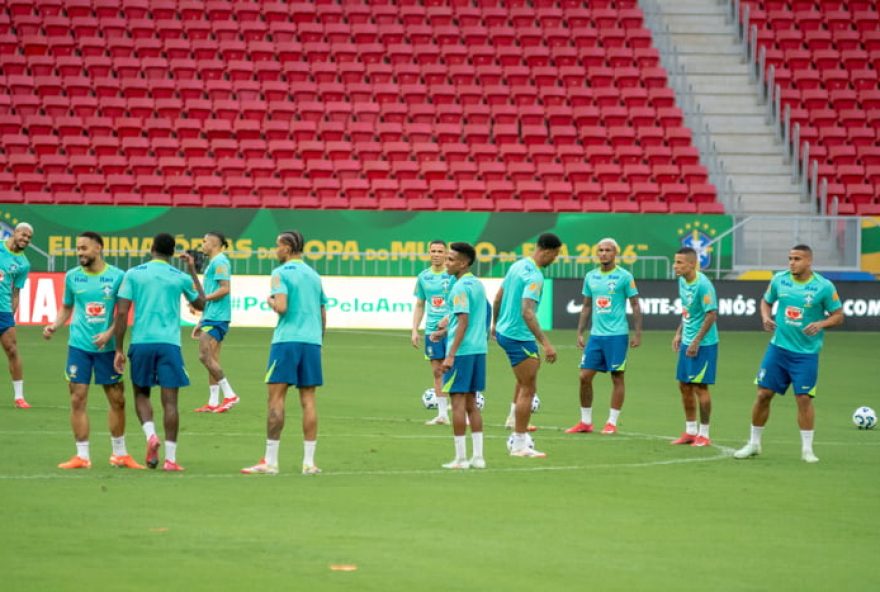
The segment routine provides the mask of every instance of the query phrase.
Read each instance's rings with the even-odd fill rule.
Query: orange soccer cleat
[[[130,455],[115,455],[115,454],[110,457],[109,461],[110,465],[120,468],[125,468],[141,470],[145,469],[145,467],[136,462]]]
[[[71,459],[65,462],[58,464],[58,468],[67,470],[68,469],[87,469],[91,468],[91,463],[89,459],[85,459],[81,457],[77,456],[73,456]]]
[[[670,442],[671,445],[690,445],[694,443],[698,436],[685,433],[682,433],[680,437]]]
[[[31,408],[31,405],[27,403],[26,399],[20,398],[22,399],[14,399],[14,405],[16,408],[23,409],[27,409]]]
[[[592,433],[594,428],[593,429],[593,424],[587,424],[583,422],[578,422],[576,425],[564,431],[568,434],[583,433]]]

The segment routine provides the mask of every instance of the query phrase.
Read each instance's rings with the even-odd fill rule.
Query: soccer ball
[[[859,429],[871,429],[875,427],[877,423],[877,417],[876,413],[871,407],[864,406],[857,409],[852,416],[853,422]]]
[[[513,449],[515,434],[510,434],[508,438],[506,443],[508,452],[511,452]],[[534,449],[535,445],[531,435],[527,434],[526,433],[527,445],[529,448]]]
[[[534,413],[538,412],[540,408],[541,403],[540,399],[536,393],[533,398],[531,406],[531,412]]]
[[[436,394],[434,388],[429,388],[423,392],[422,397],[422,402],[425,408],[429,410],[437,409],[438,407],[437,399]]]
[[[482,392],[478,391],[475,394],[475,400],[476,406],[479,410],[483,410],[485,403],[485,398]]]

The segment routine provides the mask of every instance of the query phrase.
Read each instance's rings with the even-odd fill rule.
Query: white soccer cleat
[[[736,459],[746,459],[755,456],[760,455],[762,451],[760,444],[754,444],[750,442],[740,449],[734,452],[733,457]]]
[[[432,419],[425,422],[425,425],[431,426],[438,425],[448,425],[450,422],[447,416],[439,415]]]
[[[515,417],[511,416],[508,416],[505,422],[505,428],[510,430],[515,428]]]
[[[819,463],[819,458],[811,451],[802,451],[801,459],[805,462],[810,463]]]
[[[541,452],[529,447],[524,447],[520,449],[514,449],[510,451],[510,456],[525,458],[546,458],[546,453]]]
[[[255,465],[241,469],[241,474],[255,474],[278,475],[278,469],[277,465],[272,465],[268,464],[263,460]]]
[[[448,463],[442,465],[442,468],[454,470],[466,470],[470,468],[470,463],[466,460],[460,459],[456,459]]]
[[[321,469],[314,465],[306,465],[304,464],[302,468],[302,475],[316,475],[322,473]]]
[[[486,469],[486,462],[483,457],[473,457],[469,462],[470,467],[474,469]]]

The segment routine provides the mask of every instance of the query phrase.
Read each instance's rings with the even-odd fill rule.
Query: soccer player
[[[580,367],[580,390],[581,420],[574,426],[566,430],[566,433],[589,433],[593,431],[592,414],[593,392],[593,380],[597,372],[610,372],[612,381],[612,393],[608,419],[601,433],[610,436],[617,432],[617,424],[625,397],[625,386],[624,375],[629,347],[637,348],[641,342],[642,320],[635,281],[631,273],[617,265],[616,258],[619,252],[619,246],[613,238],[604,238],[596,246],[596,253],[600,266],[586,274],[582,292],[584,298],[578,324],[577,344],[583,351]],[[631,303],[635,328],[634,336],[630,339],[626,310],[627,300]],[[589,340],[584,348],[584,333],[591,315],[592,323]]]
[[[483,425],[481,413],[476,403],[476,392],[485,389],[486,361],[489,324],[485,290],[482,283],[469,271],[477,255],[474,247],[465,242],[454,242],[450,246],[446,261],[446,270],[455,280],[449,294],[451,302],[446,354],[442,363],[444,388],[452,397],[455,459],[441,466],[448,469],[485,469],[486,465],[483,454]],[[466,428],[470,424],[474,455],[467,461],[466,446]]]
[[[224,413],[239,403],[240,399],[233,390],[220,364],[220,356],[223,340],[228,332],[231,319],[231,304],[230,291],[231,269],[229,260],[223,252],[228,246],[227,238],[220,232],[209,232],[204,237],[201,250],[208,257],[209,263],[204,273],[205,309],[194,335],[199,338],[199,359],[208,372],[209,386],[209,400],[207,404],[194,410],[198,412]],[[221,388],[223,395],[222,403],[220,399]]]
[[[426,425],[444,425],[449,423],[448,412],[448,396],[443,390],[443,372],[441,367],[446,355],[446,337],[442,331],[438,331],[440,322],[448,313],[447,295],[450,283],[450,277],[445,268],[447,253],[446,243],[441,240],[432,240],[429,246],[431,267],[422,271],[417,277],[414,293],[416,298],[411,335],[411,341],[414,348],[418,348],[420,340],[419,328],[427,310],[427,316],[425,320],[424,347],[424,355],[431,365],[433,376],[434,389],[438,404],[438,416],[426,422]]]
[[[679,279],[679,294],[682,304],[682,321],[677,329],[671,346],[678,355],[676,375],[681,393],[685,416],[685,432],[670,444],[702,447],[711,445],[709,430],[711,403],[709,385],[714,385],[717,365],[718,336],[717,325],[717,299],[715,290],[710,280],[699,270],[698,255],[694,248],[684,247],[675,254],[673,268]],[[697,428],[697,403],[699,407],[700,422]]]
[[[277,474],[280,439],[285,421],[285,400],[290,385],[298,387],[303,415],[302,422],[304,452],[302,470],[303,475],[314,475],[321,472],[314,460],[317,441],[318,421],[316,403],[316,389],[323,384],[321,351],[326,322],[326,300],[320,276],[302,260],[304,237],[298,230],[284,232],[276,238],[276,253],[280,264],[271,274],[271,293],[266,302],[278,316],[278,323],[274,331],[265,380],[268,386],[268,408],[266,449],[264,457],[256,465],[240,470],[246,474]]]
[[[15,408],[26,409],[31,408],[24,397],[23,374],[22,364],[17,345],[17,338],[14,318],[18,308],[20,291],[24,286],[31,266],[24,253],[33,236],[33,226],[23,221],[15,227],[12,235],[0,244],[0,342],[8,359],[13,388]]]
[[[797,419],[800,430],[802,447],[801,460],[813,464],[819,461],[813,450],[815,413],[812,401],[816,393],[819,355],[823,345],[824,330],[844,323],[842,307],[837,291],[831,282],[812,270],[812,249],[802,243],[791,249],[788,256],[789,270],[777,273],[771,281],[761,303],[761,313],[764,330],[774,333],[757,374],[757,397],[752,410],[751,436],[748,443],[733,454],[736,459],[744,459],[761,454],[761,435],[769,417],[771,402],[775,392],[783,396],[791,385],[797,404]],[[774,321],[772,309],[774,302],[777,306]]]
[[[543,458],[547,455],[530,447],[528,435],[532,403],[537,387],[537,375],[540,365],[538,342],[543,346],[546,362],[553,364],[558,354],[549,339],[541,329],[537,317],[537,310],[541,298],[544,280],[541,270],[553,263],[559,254],[562,244],[556,234],[546,233],[539,236],[533,256],[519,260],[510,267],[494,300],[491,332],[507,355],[514,372],[516,383],[514,398],[506,426],[514,428],[514,440],[510,455],[521,457]]]
[[[61,469],[87,469],[91,467],[89,444],[89,420],[86,409],[89,385],[94,374],[95,383],[102,385],[109,404],[108,419],[112,450],[110,465],[122,468],[143,469],[127,452],[124,435],[125,423],[124,388],[121,375],[114,370],[113,322],[118,290],[124,274],[120,269],[105,262],[103,256],[103,239],[98,233],[86,231],[77,236],[76,249],[80,265],[65,274],[63,302],[55,321],[44,328],[43,335],[48,341],[73,316],[70,328],[66,372],[71,400],[70,420],[75,439],[77,453],[69,460],[58,465]]]
[[[133,304],[134,310],[131,345],[128,352],[131,363],[131,376],[135,397],[135,408],[147,441],[146,465],[153,470],[157,467],[160,442],[155,429],[150,392],[153,386],[160,386],[165,434],[165,471],[184,471],[175,459],[179,424],[178,403],[178,388],[190,385],[180,348],[180,300],[182,295],[198,310],[204,310],[205,295],[190,254],[182,252],[178,255],[187,265],[189,276],[172,265],[176,245],[174,237],[164,232],[154,236],[151,252],[152,260],[128,270],[119,289],[114,334],[116,341],[115,368],[118,373],[123,374],[126,361],[123,351],[128,314]]]

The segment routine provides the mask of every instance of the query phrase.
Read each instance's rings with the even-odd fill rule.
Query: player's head
[[[559,255],[562,245],[560,238],[556,234],[550,233],[544,233],[539,236],[536,242],[536,249],[533,258],[539,267],[546,267],[553,263]]]
[[[436,238],[429,243],[429,252],[431,265],[435,267],[440,267],[445,263],[447,251],[447,246],[445,241]]]
[[[153,256],[165,259],[169,259],[174,256],[174,252],[176,247],[175,237],[167,233],[159,233],[154,237],[151,252]]]
[[[602,239],[596,244],[595,251],[595,255],[600,264],[605,265],[612,265],[620,251],[619,243],[613,238],[607,237]]]
[[[812,263],[813,255],[812,250],[807,244],[799,244],[791,248],[788,256],[789,268],[792,274],[797,276],[810,272]]]
[[[473,246],[465,242],[454,242],[449,245],[449,249],[446,260],[446,269],[448,274],[459,277],[468,272],[476,257],[476,252]]]
[[[210,231],[204,235],[203,242],[201,246],[201,249],[204,254],[210,256],[215,254],[228,247],[228,241],[223,233],[216,231]]]
[[[12,236],[11,235],[9,245],[14,252],[20,252],[27,248],[32,239],[34,231],[32,226],[26,222],[21,222],[15,226]]]
[[[92,231],[86,231],[79,234],[76,241],[76,247],[77,255],[80,265],[86,268],[91,267],[94,263],[102,258],[102,253],[104,244],[103,239],[100,234]]]
[[[304,248],[304,238],[301,232],[297,230],[289,230],[281,233],[276,240],[276,255],[279,261],[283,263],[294,257],[301,256]]]
[[[690,247],[681,247],[676,253],[674,257],[673,269],[676,277],[690,277],[698,266],[698,256],[696,250]]]

